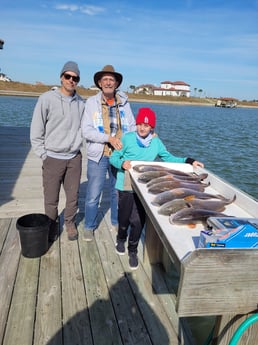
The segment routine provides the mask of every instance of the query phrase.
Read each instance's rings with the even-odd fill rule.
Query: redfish
[[[167,182],[162,182],[155,184],[152,185],[148,190],[149,193],[156,194],[169,190],[177,188],[188,188],[203,192],[206,189],[204,188],[209,186],[209,184],[196,183],[192,183],[181,181],[169,181]]]
[[[184,208],[171,215],[169,218],[169,222],[172,224],[184,225],[185,224],[194,224],[202,222],[206,222],[208,217],[232,217],[227,215],[223,213],[211,210],[203,209],[188,208]]]
[[[195,190],[186,188],[178,188],[171,190],[162,192],[157,195],[151,203],[156,206],[160,206],[169,201],[180,198],[184,198],[188,196],[192,196],[197,198],[200,199],[207,199],[214,198],[224,200],[228,200],[223,197],[223,196],[219,195],[211,194],[203,192],[199,192]]]
[[[225,200],[218,199],[212,198],[214,199],[198,199],[194,197],[187,197],[183,199],[176,199],[168,202],[160,206],[159,210],[158,208],[158,213],[162,215],[166,215],[168,216],[174,213],[175,213],[181,209],[185,208],[206,209],[212,210],[213,211],[222,212],[225,210],[225,206],[229,204],[234,202],[236,199],[236,195],[231,199]]]
[[[207,176],[207,174],[194,175],[190,176],[183,176],[172,174],[165,174],[165,175],[158,177],[152,179],[147,182],[147,187],[149,187],[154,184],[167,181],[179,181],[191,183],[201,183]]]
[[[190,176],[184,175],[185,176],[175,175],[166,170],[154,170],[152,171],[148,171],[140,174],[139,178],[138,176],[138,181],[143,183],[147,183],[154,179],[170,175],[174,180],[176,180],[188,182],[195,182],[199,183],[200,182],[207,177],[207,174],[194,175]]]
[[[172,169],[161,165],[147,164],[138,164],[140,165],[135,165],[133,166],[133,170],[134,170],[141,173],[151,171],[169,171],[169,172],[177,175],[186,176],[192,175],[192,173],[189,173],[178,170]]]
[[[143,173],[138,177],[138,181],[142,183],[146,183],[155,178],[163,176],[170,174],[170,173],[164,170],[159,170],[155,171],[148,171]]]

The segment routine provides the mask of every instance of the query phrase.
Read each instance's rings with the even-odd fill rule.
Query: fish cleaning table
[[[176,308],[179,317],[217,315],[217,320],[214,344],[226,344],[239,324],[240,320],[247,317],[251,313],[257,310],[258,300],[258,249],[214,249],[198,248],[200,232],[205,227],[199,223],[194,229],[184,225],[172,225],[169,221],[169,217],[158,214],[158,207],[151,204],[155,196],[149,193],[145,184],[138,182],[139,173],[132,169],[130,171],[132,186],[145,208],[147,215],[145,241],[145,260],[149,260],[151,264],[163,262],[165,252],[181,276],[177,295]],[[231,199],[236,194],[236,201],[226,206],[224,213],[231,216],[249,218],[258,218],[258,204],[256,200],[205,169],[197,168],[194,172],[198,174],[207,172],[208,176],[205,182],[210,182],[210,186],[205,189],[206,193],[219,194]],[[193,172],[193,167],[188,164],[156,162],[144,162],[134,161],[131,165],[148,164],[155,164],[186,172]],[[249,336],[245,344],[257,344],[258,332],[257,326]]]

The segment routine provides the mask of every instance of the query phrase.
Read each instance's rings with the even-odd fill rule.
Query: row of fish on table
[[[133,170],[140,174],[137,179],[141,183],[145,183],[148,193],[155,195],[151,203],[158,208],[158,213],[162,215],[169,216],[169,223],[181,225],[186,224],[191,225],[199,223],[205,223],[209,217],[231,217],[223,212],[228,204],[233,203],[236,198],[235,194],[230,200],[221,195],[208,193],[204,190],[211,184],[203,182],[208,176],[207,172],[199,174],[183,172],[178,170],[168,168],[161,165],[147,164],[133,165]]]

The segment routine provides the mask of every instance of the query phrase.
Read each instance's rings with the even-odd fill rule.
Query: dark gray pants
[[[64,213],[64,221],[66,225],[74,223],[78,207],[78,200],[82,163],[82,157],[80,152],[74,158],[67,160],[57,159],[48,157],[43,161],[42,170],[45,212],[51,220],[56,220],[58,216],[58,207],[61,185],[63,185],[66,197],[66,203]]]
[[[145,222],[146,214],[144,208],[139,199],[136,193],[132,192],[124,191],[119,191],[118,198],[118,228],[117,241],[125,242],[127,238],[128,234],[128,229],[130,225],[130,232],[128,242],[128,251],[137,253],[137,249],[138,245]]]

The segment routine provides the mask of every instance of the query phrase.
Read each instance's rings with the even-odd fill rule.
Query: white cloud
[[[81,14],[82,13],[84,13],[90,15],[95,15],[105,12],[105,9],[103,7],[93,6],[84,6],[80,7]]]
[[[79,7],[80,6],[75,5],[63,4],[58,4],[60,5],[56,5],[55,8],[58,10],[71,11],[73,12],[78,11]]]
[[[75,12],[78,11],[78,12],[92,16],[94,16],[104,12],[106,10],[102,7],[91,5],[85,5],[81,6],[70,4],[59,4],[55,6],[55,9],[60,10],[71,12]]]

